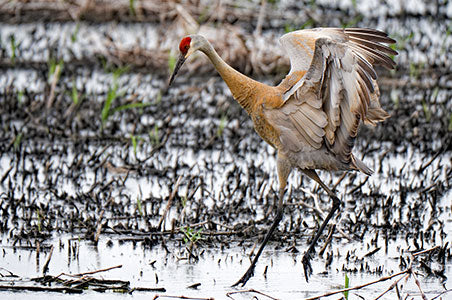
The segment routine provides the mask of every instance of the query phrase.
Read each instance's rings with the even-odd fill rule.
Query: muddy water
[[[153,49],[157,30],[151,25],[134,24],[37,23],[0,25],[2,69],[0,76],[1,125],[0,194],[2,249],[0,263],[1,285],[40,286],[29,278],[42,277],[44,264],[54,246],[47,274],[58,276],[61,272],[75,274],[122,265],[122,268],[97,274],[99,278],[128,281],[130,287],[164,288],[167,292],[97,293],[92,287],[83,292],[92,298],[149,298],[156,294],[224,298],[227,292],[238,290],[230,287],[248,267],[250,251],[271,223],[272,209],[278,187],[275,166],[275,152],[254,133],[248,116],[233,101],[224,83],[216,76],[181,75],[173,88],[165,92],[166,77],[157,72],[130,69],[114,78],[117,70],[98,56],[105,51],[105,34],[124,47],[139,46]],[[335,188],[344,204],[334,221],[337,230],[322,256],[316,255],[313,260],[314,274],[308,284],[304,280],[300,260],[320,218],[306,204],[317,207],[326,213],[330,205],[328,197],[315,185],[295,172],[291,176],[285,217],[247,286],[281,299],[310,297],[343,287],[346,273],[353,287],[403,270],[409,253],[440,246],[444,251],[420,257],[413,264],[427,298],[432,298],[450,287],[452,230],[451,199],[452,156],[450,123],[452,110],[449,55],[452,43],[446,18],[451,9],[423,4],[402,7],[398,1],[390,1],[388,9],[372,9],[359,1],[356,11],[351,3],[328,4],[320,2],[313,11],[338,18],[322,18],[322,25],[341,26],[348,10],[365,16],[355,25],[375,27],[387,31],[400,42],[397,72],[387,74],[379,69],[382,105],[393,117],[374,129],[362,128],[354,152],[376,171],[372,177],[351,173],[342,179],[340,174],[321,173],[323,180]],[[0,291],[2,299],[81,297],[47,292],[13,291]],[[140,107],[112,111],[102,125],[102,108],[115,83],[118,88],[112,109],[131,103],[143,103]],[[387,289],[392,280],[352,292],[350,299],[375,298]],[[50,56],[64,61],[52,105],[47,107],[52,80]],[[420,300],[419,289],[410,278],[399,287],[406,294]],[[278,34],[282,25],[276,21],[264,28],[264,34]],[[200,231],[194,247],[184,240],[184,233]],[[170,197],[173,201],[160,230],[156,230]],[[17,44],[15,63],[12,63],[11,35]],[[252,294],[234,294],[235,299],[250,299]],[[439,20],[418,17],[436,12]],[[292,7],[298,4],[283,0],[280,7]],[[394,299],[396,293],[392,290],[381,299]],[[263,76],[261,80],[272,84],[274,76]],[[94,241],[99,223],[101,228],[97,245]],[[320,241],[317,252],[325,245],[326,236]],[[201,284],[196,290],[187,287],[197,283]],[[80,100],[74,103],[73,90]],[[11,272],[19,277],[6,277]]]

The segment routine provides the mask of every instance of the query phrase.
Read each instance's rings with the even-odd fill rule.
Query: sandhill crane
[[[235,70],[223,61],[208,41],[201,35],[189,35],[181,40],[179,47],[181,53],[169,82],[169,86],[186,59],[193,53],[198,50],[206,54],[231,91],[234,98],[249,114],[254,124],[255,131],[269,144],[277,150],[277,170],[279,182],[279,195],[276,216],[249,268],[245,273],[234,285],[244,285],[253,275],[255,266],[266,244],[282,218],[284,207],[283,198],[289,174],[295,167],[319,184],[334,201],[331,209],[310,244],[302,259],[306,282],[312,273],[310,259],[320,235],[342,202],[321,180],[316,169],[336,171],[358,170],[370,176],[372,170],[351,153],[360,123],[373,125],[389,117],[388,113],[381,108],[379,101],[379,93],[374,66],[380,65],[390,69],[395,68],[395,63],[388,55],[397,55],[396,51],[384,44],[396,43],[385,33],[377,30],[365,28],[317,28],[291,32],[281,36],[280,41],[290,58],[291,68],[289,74],[276,86],[270,86],[256,81]]]

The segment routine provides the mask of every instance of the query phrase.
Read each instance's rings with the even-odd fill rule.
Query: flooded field
[[[119,1],[107,9],[101,0],[96,8],[41,1],[32,6],[23,1],[0,3],[0,236],[0,299],[65,299],[85,297],[100,299],[169,299],[173,298],[218,299],[310,299],[349,287],[358,287],[347,294],[340,292],[324,299],[451,299],[452,255],[452,20],[452,4],[428,4],[421,1],[287,1],[267,1],[263,10],[261,1],[189,1],[180,4],[170,1],[129,2]],[[247,269],[259,243],[273,221],[278,191],[275,151],[254,132],[250,118],[233,99],[227,87],[201,54],[187,61],[172,87],[167,89],[168,76],[177,56],[179,38],[196,30],[206,35],[229,63],[251,77],[269,84],[278,84],[290,67],[276,39],[287,31],[320,26],[372,27],[386,32],[397,41],[396,71],[378,70],[382,106],[392,117],[374,128],[361,127],[353,152],[376,172],[371,177],[356,172],[342,173],[319,172],[325,183],[336,191],[343,204],[319,242],[312,262],[314,273],[306,283],[301,259],[320,223],[332,205],[329,196],[319,186],[296,171],[289,177],[285,215],[256,267],[255,274],[244,287],[231,287]]]

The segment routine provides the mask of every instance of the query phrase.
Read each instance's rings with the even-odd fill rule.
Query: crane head
[[[179,45],[180,54],[178,60],[176,64],[173,72],[169,81],[168,87],[169,86],[170,86],[174,79],[177,73],[182,66],[186,59],[193,53],[195,49],[191,47],[192,41],[192,37],[188,36],[182,39]]]

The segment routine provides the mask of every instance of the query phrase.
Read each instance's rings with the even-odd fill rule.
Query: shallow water
[[[247,267],[249,262],[243,256],[243,248],[234,246],[220,251],[216,249],[206,249],[197,262],[191,262],[179,258],[185,255],[178,250],[181,244],[175,244],[172,253],[168,254],[161,246],[145,249],[139,244],[125,243],[121,244],[113,238],[112,245],[107,245],[108,238],[102,238],[96,247],[87,242],[74,240],[70,242],[77,245],[77,258],[73,258],[68,255],[68,237],[64,236],[52,242],[56,245],[63,244],[55,249],[50,266],[52,274],[69,273],[76,274],[115,266],[119,264],[123,267],[98,274],[99,278],[130,281],[131,287],[164,287],[166,292],[150,293],[164,295],[181,295],[193,297],[213,297],[217,299],[223,299],[226,293],[243,289],[229,287]],[[303,278],[301,260],[302,254],[287,253],[284,249],[276,250],[270,248],[265,251],[257,268],[255,277],[250,280],[247,286],[281,299],[292,299],[320,295],[327,291],[343,287],[344,272],[336,267],[328,268],[328,275],[314,275],[308,284]],[[5,247],[3,267],[25,277],[37,277],[41,275],[34,251],[15,250]],[[387,270],[397,270],[399,263],[397,251],[389,251],[385,256],[379,255],[368,262],[371,269],[381,265]],[[104,294],[87,291],[85,296],[100,298],[149,298],[149,292],[135,292],[131,295],[127,295],[110,292]],[[421,283],[427,296],[431,298],[443,289],[442,283],[433,278],[422,278]],[[389,287],[390,282],[383,282],[358,291],[356,295],[363,295],[367,299],[373,299]],[[349,273],[350,285],[355,286],[379,279],[380,275]],[[341,252],[355,249],[355,256],[361,258],[367,253],[356,244],[342,243],[334,246],[334,252]],[[404,290],[413,296],[418,294],[417,287],[411,279],[404,286]],[[49,297],[57,299],[62,296],[57,293],[50,294],[42,292],[33,294],[38,299]],[[314,259],[313,266],[317,273],[325,270],[322,260]],[[11,299],[23,297],[25,293],[11,293],[7,298]],[[344,264],[345,256],[336,258],[338,266]],[[249,299],[249,294],[233,297],[239,299]],[[196,283],[202,284],[194,290],[187,287]],[[389,293],[384,299],[394,299],[394,293]],[[446,276],[451,274],[452,268],[448,265],[446,271]],[[46,257],[41,253],[41,266]],[[262,275],[268,265],[267,276]],[[79,295],[69,296],[64,297],[73,298],[80,297]],[[398,241],[392,248],[401,246]]]

